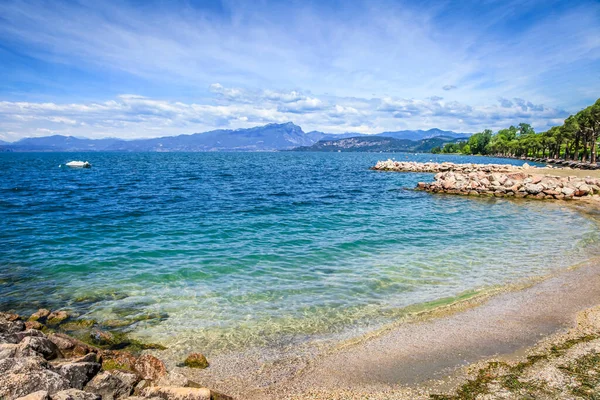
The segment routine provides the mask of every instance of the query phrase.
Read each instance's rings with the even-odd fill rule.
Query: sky
[[[92,138],[113,137],[126,138],[155,137],[227,128],[233,129],[292,121],[307,131],[376,133],[384,131],[439,128],[459,132],[476,132],[487,128],[496,130],[522,122],[531,123],[538,132],[561,123],[569,115],[593,103],[600,95],[600,0],[405,1],[259,1],[24,1],[0,0],[0,140],[14,141],[22,138],[58,134]]]

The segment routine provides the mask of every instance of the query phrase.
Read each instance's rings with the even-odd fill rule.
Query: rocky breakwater
[[[435,173],[452,171],[458,173],[462,172],[467,173],[475,172],[498,173],[506,173],[534,169],[536,168],[525,164],[522,166],[518,166],[503,164],[458,164],[447,162],[440,163],[430,162],[423,163],[417,162],[407,162],[395,161],[389,159],[385,161],[378,161],[376,165],[370,169],[374,170],[383,171],[408,172]]]
[[[149,354],[135,354],[131,352],[98,347],[62,333],[54,332],[42,323],[59,323],[68,320],[68,314],[64,312],[51,313],[47,310],[40,310],[26,321],[16,314],[0,312],[0,400],[107,400],[120,399],[141,400],[145,399],[202,400],[230,400],[230,397],[213,391],[187,379],[183,374],[175,371],[168,372],[162,361]]]
[[[444,193],[477,196],[484,196],[530,198],[544,200],[570,200],[584,198],[600,193],[600,179],[592,178],[562,177],[532,174],[524,172],[510,172],[506,173],[496,172],[485,172],[480,170],[471,172],[461,172],[449,171],[436,174],[432,183],[419,182],[417,189],[435,193]]]

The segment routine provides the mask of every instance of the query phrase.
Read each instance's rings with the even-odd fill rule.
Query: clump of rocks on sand
[[[520,198],[531,198],[541,200],[570,200],[590,197],[600,193],[600,179],[591,177],[557,176],[537,174],[536,168],[527,165],[521,166],[490,164],[421,163],[413,162],[399,162],[391,160],[378,162],[372,169],[386,171],[411,172],[437,172],[433,182],[419,182],[416,189],[436,193],[442,193],[475,196],[511,197]]]
[[[450,171],[459,172],[498,172],[502,173],[515,172],[520,172],[524,170],[534,169],[537,168],[526,164],[522,166],[518,166],[506,164],[472,164],[474,163],[459,164],[448,162],[439,163],[435,162],[428,162],[424,163],[418,162],[405,162],[388,159],[384,161],[379,161],[370,169],[382,171],[411,172],[433,173]]]
[[[137,354],[128,351],[109,349],[95,346],[62,333],[53,333],[45,326],[56,326],[69,319],[69,314],[63,311],[52,312],[42,309],[25,321],[17,314],[0,312],[0,400],[105,400],[122,399],[225,400],[231,397],[211,390],[189,380],[180,373],[173,371],[169,372],[161,360],[149,354]]]

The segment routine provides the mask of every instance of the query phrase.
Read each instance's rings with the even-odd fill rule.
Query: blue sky
[[[373,133],[389,130],[439,128],[467,132],[500,128],[521,122],[531,122],[538,131],[560,123],[566,117],[600,98],[600,1],[585,1],[286,1],[223,1],[124,1],[2,1],[0,10],[0,140],[16,140],[23,137],[62,134],[90,137],[151,137],[203,131],[218,128],[240,128],[290,120],[308,130]]]

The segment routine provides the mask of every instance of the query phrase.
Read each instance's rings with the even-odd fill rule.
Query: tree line
[[[597,144],[600,133],[600,98],[594,104],[567,118],[561,126],[555,126],[544,132],[536,133],[530,124],[524,123],[501,130],[494,134],[490,129],[472,135],[467,141],[446,144],[442,147],[433,148],[432,153],[455,153],[481,155],[495,155],[509,157],[520,157],[524,156],[561,159],[595,163],[597,159]]]

